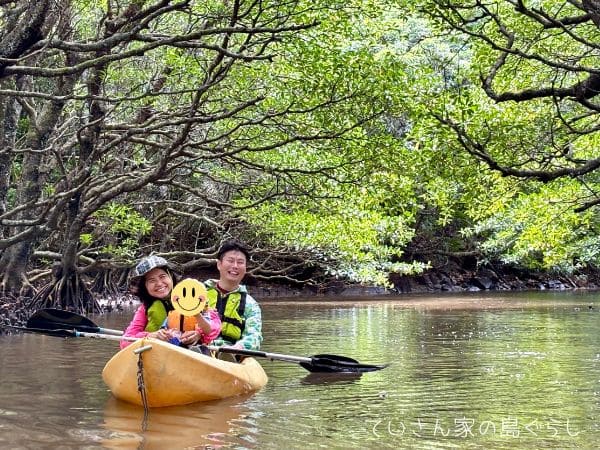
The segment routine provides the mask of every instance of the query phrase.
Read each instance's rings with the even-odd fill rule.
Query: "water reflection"
[[[170,449],[187,448],[201,446],[219,446],[232,444],[230,433],[237,424],[247,418],[250,411],[244,404],[248,397],[240,397],[212,402],[208,402],[176,407],[154,408],[150,409],[146,417],[143,407],[126,403],[111,397],[107,400],[104,409],[104,425],[109,432],[107,439],[103,440],[102,445],[106,448],[116,449],[131,448],[151,450],[156,449]]]
[[[144,425],[142,408],[115,401],[101,381],[102,366],[117,350],[117,344],[110,341],[66,339],[32,335],[0,336],[0,448],[188,448],[207,446],[244,449],[363,448],[466,448],[481,449],[596,448],[600,422],[600,304],[596,296],[524,294],[520,296],[478,296],[417,298],[412,301],[285,302],[263,303],[265,339],[263,351],[296,355],[335,353],[373,364],[391,364],[381,371],[361,374],[311,374],[295,363],[261,359],[270,381],[265,388],[253,396],[210,403],[152,410]],[[93,318],[107,328],[121,328],[131,319],[131,312]]]
[[[310,373],[301,380],[303,384],[321,385],[334,384],[350,384],[360,379],[362,375],[361,373]]]

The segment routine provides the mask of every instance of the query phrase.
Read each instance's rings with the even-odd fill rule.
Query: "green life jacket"
[[[167,317],[167,309],[164,301],[160,300],[155,300],[149,308],[147,309],[146,314],[148,321],[144,331],[150,332],[154,332],[160,329],[163,323]]]
[[[247,292],[243,288],[230,292],[224,296],[214,285],[207,283],[208,303],[209,307],[215,308],[218,312],[222,323],[220,337],[232,343],[234,343],[241,338],[245,325],[244,311],[246,303]]]

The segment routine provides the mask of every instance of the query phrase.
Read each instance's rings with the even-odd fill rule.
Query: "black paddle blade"
[[[383,365],[363,364],[354,359],[343,356],[324,354],[319,354],[311,357],[312,362],[308,363],[301,362],[300,365],[307,370],[311,372],[332,373],[360,373],[376,371],[387,367],[387,365]]]
[[[52,330],[57,329],[67,329],[71,328],[83,331],[98,331],[98,326],[88,318],[72,312],[51,308],[47,308],[35,312],[28,320],[26,324],[27,328]]]

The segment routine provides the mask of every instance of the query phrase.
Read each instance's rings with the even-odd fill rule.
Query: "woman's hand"
[[[194,330],[190,331],[186,331],[182,334],[180,338],[179,338],[181,343],[187,345],[193,345],[197,343],[199,341],[200,337],[198,333]]]
[[[162,328],[155,332],[151,332],[146,336],[153,338],[163,341],[168,341],[171,337],[170,333],[166,329]]]

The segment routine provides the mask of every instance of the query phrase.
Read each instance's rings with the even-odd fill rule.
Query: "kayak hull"
[[[266,385],[268,378],[261,365],[254,358],[246,358],[240,363],[225,361],[151,338],[145,338],[134,342],[114,355],[106,364],[102,373],[103,380],[116,398],[134,404],[143,405],[142,390],[148,407],[160,407],[180,405],[226,398],[251,393],[259,390]],[[139,361],[140,355],[142,368],[140,378]],[[141,385],[143,389],[137,389]]]

